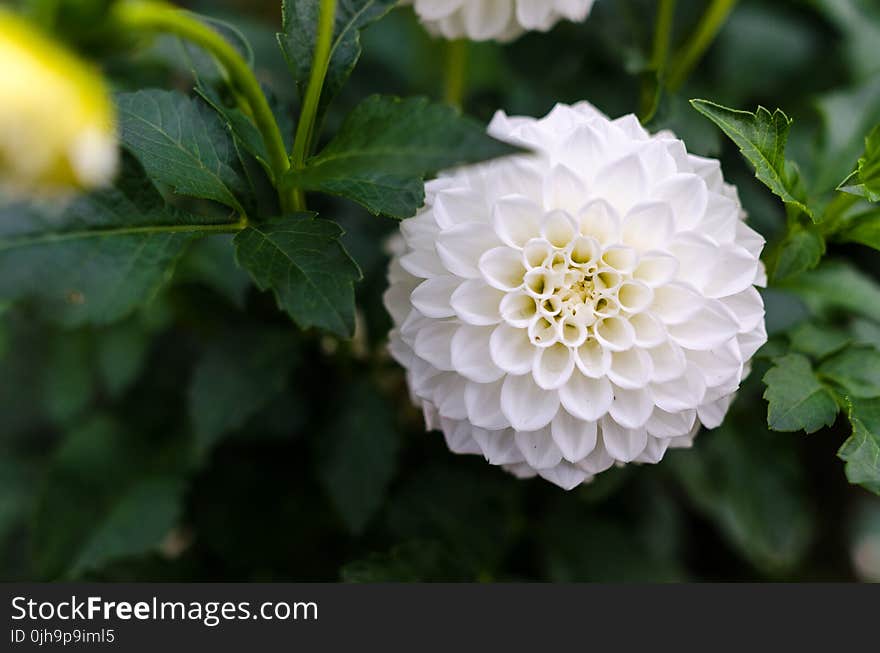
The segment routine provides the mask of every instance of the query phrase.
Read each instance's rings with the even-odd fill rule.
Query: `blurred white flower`
[[[73,188],[88,188],[108,183],[116,169],[117,155],[114,109],[108,92],[99,74],[41,34],[23,20],[0,8],[0,148],[0,189],[16,194],[40,194],[66,191]]]
[[[648,134],[632,114],[612,121],[586,102],[573,106],[559,105],[542,120],[497,114],[489,128],[491,135],[534,151],[452,171],[427,184],[427,203],[417,216],[402,223],[384,300],[396,324],[390,335],[390,352],[405,368],[413,399],[423,408],[428,428],[442,430],[452,452],[478,454],[523,478],[537,474],[568,490],[613,465],[631,462],[657,463],[668,448],[689,447],[701,424],[711,428],[720,424],[755,352],[766,341],[763,301],[754,286],[763,284],[762,237],[746,225],[736,189],[723,181],[718,161],[694,156],[671,133]]]
[[[509,41],[528,31],[549,31],[559,20],[583,21],[591,10],[594,0],[407,0],[408,4],[414,5],[415,11],[431,33],[449,39],[465,38],[476,41],[494,40]]]

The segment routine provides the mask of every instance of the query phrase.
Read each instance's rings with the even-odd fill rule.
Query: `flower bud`
[[[73,189],[87,189],[108,183],[115,172],[117,161],[114,108],[102,78],[83,62],[42,35],[26,22],[7,11],[0,10],[0,118],[0,185],[5,191],[17,194],[51,194]]]

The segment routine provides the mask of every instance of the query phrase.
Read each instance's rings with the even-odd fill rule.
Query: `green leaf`
[[[144,90],[117,95],[121,138],[124,146],[140,161],[148,175],[155,180],[167,184],[177,193],[215,201],[228,206],[240,213],[245,213],[236,195],[243,193],[244,183],[236,168],[238,159],[230,134],[215,112],[203,102],[174,91],[154,90]]]
[[[496,470],[491,469],[479,460],[478,465],[468,466],[466,461],[456,461],[454,465],[422,467],[398,489],[389,507],[388,524],[392,534],[402,541],[413,539],[429,539],[437,542],[452,553],[470,573],[470,578],[492,574],[514,543],[519,530],[522,526],[522,508],[520,500],[524,489],[522,483],[512,483]],[[468,519],[459,518],[467,513]]]
[[[259,331],[243,333],[239,331],[214,341],[209,345],[195,368],[189,390],[189,411],[195,432],[196,444],[199,453],[204,454],[214,447],[223,436],[241,427],[282,392],[289,372],[295,362],[290,334],[264,329]]]
[[[131,387],[144,367],[152,343],[153,329],[136,315],[135,318],[113,326],[98,333],[96,339],[96,355],[98,367],[105,389],[111,398],[118,399]]]
[[[332,416],[326,432],[322,433],[319,443],[318,475],[326,492],[351,533],[360,534],[385,501],[389,485],[395,473],[400,442],[396,430],[392,411],[386,400],[364,381],[347,389],[340,397],[340,409]]]
[[[650,524],[650,513],[664,504],[651,503],[650,509],[626,519],[606,517],[590,506],[570,501],[560,501],[541,520],[537,535],[541,544],[540,550],[546,577],[553,583],[580,582],[673,582],[685,580],[684,573],[676,551],[664,551],[662,546],[654,546],[649,537],[660,535],[658,526],[676,528],[676,513],[663,513],[664,520],[659,524]],[[648,532],[653,525],[655,532]]]
[[[863,78],[880,69],[880,7],[872,0],[814,0],[811,4],[828,18],[841,33],[838,41],[846,56],[853,78]]]
[[[10,538],[23,524],[34,500],[34,488],[36,476],[33,464],[20,457],[12,457],[9,453],[4,451],[2,460],[0,460],[0,552],[4,548]]]
[[[871,202],[880,202],[880,124],[877,124],[865,139],[865,153],[858,161],[856,170],[838,186],[838,190],[850,193],[864,198]]]
[[[20,204],[0,205],[0,302],[31,298],[37,301],[40,311],[49,318],[66,326],[109,323],[121,319],[138,306],[149,301],[169,278],[186,244],[202,233],[228,229],[229,225],[194,216],[167,206],[139,167],[127,164],[115,187],[75,198],[62,207]]]
[[[247,270],[261,290],[272,290],[281,309],[287,312],[302,329],[317,327],[345,337],[354,333],[354,292],[353,283],[361,278],[360,269],[348,254],[340,241],[343,231],[336,223],[318,218],[309,212],[286,216],[268,223],[250,226],[235,237],[236,258],[240,266]]]
[[[189,247],[175,274],[175,283],[199,283],[208,286],[239,310],[244,309],[248,290],[253,286],[250,276],[235,263],[233,236],[229,234],[210,235],[195,242]]]
[[[853,164],[863,152],[865,147],[865,136],[880,120],[880,74],[864,77],[856,86],[833,91],[820,97],[816,102],[816,107],[823,123],[823,137],[821,141],[814,173],[816,190],[823,192],[837,187],[841,180],[852,171]]]
[[[818,325],[812,322],[806,322],[795,329],[790,333],[791,345],[794,350],[818,359],[824,358],[842,349],[851,342],[851,337],[844,331],[828,325]]]
[[[274,171],[269,161],[270,157],[264,140],[253,119],[237,106],[226,101],[216,88],[199,80],[195,90],[217,113],[224,123],[231,134],[244,149],[259,162],[269,179],[274,179]],[[283,106],[272,92],[263,86],[263,91],[274,113],[287,149],[290,150],[292,137],[295,130],[287,108]]]
[[[871,210],[846,217],[835,231],[833,235],[834,239],[841,242],[849,242],[861,244],[875,249],[880,250],[880,209],[871,209]]]
[[[355,66],[361,54],[360,31],[381,18],[397,4],[398,0],[337,0],[336,13],[328,67],[322,92],[321,103],[322,111],[338,93],[345,83]],[[282,33],[278,35],[278,40],[295,80],[303,87],[309,79],[317,37],[317,30],[320,13],[320,0],[284,0],[282,4]]]
[[[446,582],[471,580],[453,555],[436,542],[416,540],[402,544],[385,553],[374,553],[361,560],[351,562],[343,566],[340,576],[343,581],[349,583],[414,582],[428,582],[435,581]]]
[[[853,430],[852,435],[844,442],[837,455],[846,462],[845,473],[850,483],[857,484],[874,493],[880,495],[880,403],[876,400],[855,400],[850,402],[849,419]]]
[[[846,464],[846,477],[849,482],[861,486],[875,494],[880,494],[880,401],[874,400],[857,399],[849,401],[849,420],[853,429],[852,434],[843,444],[837,454]]]
[[[785,239],[781,242],[777,251],[773,271],[774,280],[783,280],[794,276],[817,266],[820,262],[826,250],[825,240],[821,232],[815,228],[805,228],[798,224],[794,224],[786,235]]]
[[[803,430],[810,433],[833,424],[838,412],[838,406],[832,393],[815,375],[808,359],[800,354],[790,354],[774,360],[774,366],[764,375],[764,381],[767,387],[763,397],[769,402],[768,423],[771,429],[778,431],[796,431]]]
[[[823,317],[836,312],[860,315],[880,322],[880,285],[870,277],[851,265],[841,262],[828,262],[814,270],[802,274],[784,283],[782,288],[795,292],[815,315]]]
[[[85,412],[95,393],[94,381],[95,377],[93,361],[93,344],[85,330],[56,335],[46,344],[48,351],[44,385],[42,389],[43,408],[47,416],[59,425],[66,425]]]
[[[139,481],[121,491],[114,504],[86,542],[69,570],[69,576],[78,576],[87,571],[100,568],[106,563],[142,553],[158,544],[173,528],[179,520],[185,485],[182,479],[174,477],[156,477]]]
[[[483,125],[461,114],[450,106],[432,103],[423,98],[402,99],[382,96],[371,96],[358,105],[347,118],[333,140],[318,154],[308,160],[304,169],[289,171],[287,181],[290,185],[307,190],[320,191],[343,196],[360,203],[373,213],[403,218],[414,214],[423,202],[424,194],[421,181],[427,175],[449,167],[479,161],[513,153],[515,149],[488,136]]]
[[[664,462],[672,470],[696,508],[714,522],[729,543],[755,566],[772,574],[782,574],[794,568],[807,554],[816,528],[807,496],[802,467],[798,462],[796,444],[791,438],[769,432],[752,410],[752,415],[743,415],[741,422],[733,420],[731,415],[720,428],[700,435],[692,451],[672,451]]]
[[[40,576],[46,579],[74,576],[88,569],[95,569],[121,557],[154,550],[178,519],[189,458],[181,440],[173,436],[147,437],[125,430],[118,422],[98,417],[69,434],[53,457],[44,487],[38,501],[34,526],[34,559]]]
[[[759,289],[765,306],[765,322],[768,335],[773,336],[786,331],[810,318],[810,312],[802,299],[792,292],[772,287]]]
[[[850,347],[823,363],[818,370],[819,374],[842,387],[845,395],[851,398],[863,398],[880,397],[880,351],[867,347]]]
[[[866,319],[855,319],[850,326],[855,344],[868,345],[880,350],[880,324]]]
[[[241,144],[247,152],[257,159],[271,179],[273,171],[269,162],[269,154],[261,134],[252,119],[239,108],[235,106],[227,106],[220,94],[216,89],[209,85],[199,84],[195,90],[219,115],[225,123],[228,130]]]
[[[693,107],[716,124],[734,142],[756,170],[756,177],[787,204],[816,220],[812,210],[807,206],[805,197],[798,185],[798,174],[793,164],[785,159],[785,147],[792,120],[779,108],[772,113],[760,105],[755,113],[727,108],[705,100],[690,100]]]

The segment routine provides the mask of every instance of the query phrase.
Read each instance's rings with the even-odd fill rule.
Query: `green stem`
[[[656,110],[656,102],[658,86],[665,74],[674,19],[676,4],[676,0],[659,0],[656,17],[652,54],[649,66],[651,73],[645,75],[642,88],[641,99],[641,109],[642,123],[650,120]]]
[[[210,53],[224,69],[238,97],[248,104],[245,108],[253,119],[265,143],[275,183],[279,184],[284,173],[289,169],[290,165],[282,136],[274,115],[260,86],[249,66],[234,48],[216,32],[194,18],[189,13],[166,4],[147,0],[127,0],[114,5],[113,16],[121,28],[133,31],[144,31],[168,33],[195,43]],[[284,208],[285,202],[283,194],[279,197]]]
[[[689,40],[676,54],[674,63],[667,79],[667,87],[674,91],[679,89],[687,79],[717,35],[730,13],[736,5],[737,0],[712,0],[711,4],[701,19],[694,33]]]
[[[860,197],[844,192],[837,192],[824,210],[822,220],[819,225],[823,233],[827,235],[832,234],[840,228],[842,219],[849,209],[860,201]]]
[[[659,0],[656,21],[651,63],[651,67],[655,70],[662,71],[665,67],[667,61],[676,4],[676,0]]]
[[[458,108],[463,106],[467,76],[468,42],[463,39],[449,41],[446,45],[446,49],[444,98],[446,102]]]
[[[336,0],[321,0],[317,35],[311,71],[295,136],[292,157],[292,167],[296,170],[304,168],[306,158],[311,149],[321,95],[329,63],[336,12]],[[293,209],[299,211],[306,210],[305,198],[301,189],[294,189],[293,194]]]

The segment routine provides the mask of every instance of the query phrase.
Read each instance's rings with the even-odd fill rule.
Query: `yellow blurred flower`
[[[115,171],[118,157],[115,130],[115,114],[111,99],[100,75],[74,56],[39,33],[21,18],[0,9],[0,151],[0,189],[14,193],[56,193],[75,188],[85,189],[109,183]]]

